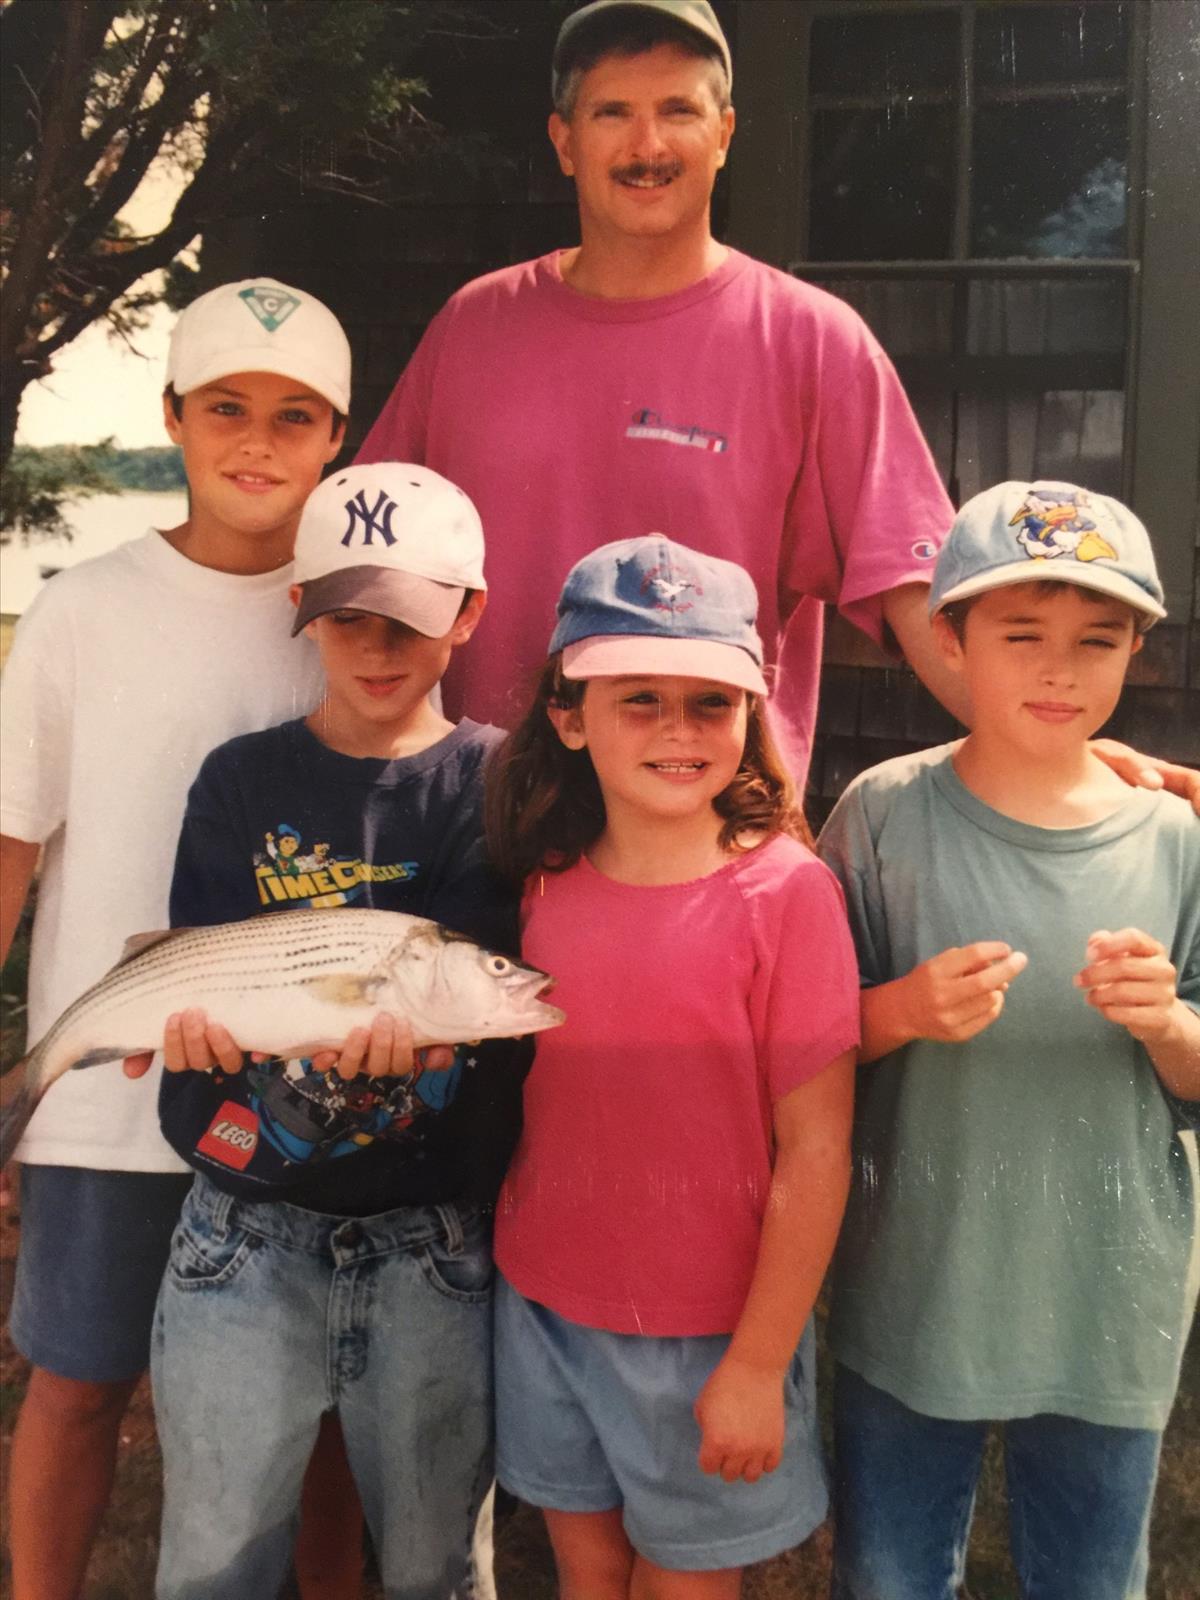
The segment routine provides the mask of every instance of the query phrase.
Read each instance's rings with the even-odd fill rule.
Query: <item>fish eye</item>
[[[504,976],[512,970],[512,963],[502,956],[493,954],[487,957],[485,965],[488,972],[497,977]]]

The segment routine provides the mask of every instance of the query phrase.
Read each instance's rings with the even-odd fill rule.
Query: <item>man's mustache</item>
[[[659,182],[665,182],[679,176],[683,170],[683,162],[676,160],[652,163],[633,162],[611,170],[610,176],[617,181],[642,181],[649,179]]]

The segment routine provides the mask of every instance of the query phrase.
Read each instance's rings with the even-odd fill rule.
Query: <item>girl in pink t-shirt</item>
[[[568,574],[542,683],[529,715],[497,755],[489,801],[489,832],[498,864],[525,883],[524,950],[557,978],[566,1024],[541,1038],[525,1092],[525,1129],[497,1207],[497,1475],[510,1491],[544,1509],[566,1600],[734,1600],[744,1566],[800,1542],[825,1515],[826,1496],[814,1402],[811,1314],[846,1202],[858,1001],[857,970],[838,885],[807,848],[808,834],[767,729],[754,586],[743,569],[653,535],[600,547]]]

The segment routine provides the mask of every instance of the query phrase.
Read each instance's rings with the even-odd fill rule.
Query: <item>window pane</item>
[[[1082,484],[1097,492],[1120,495],[1124,413],[1123,391],[1061,390],[1057,391],[959,396],[957,486],[962,500],[995,483],[1011,479],[1033,481],[1037,479]]]
[[[1105,494],[1121,494],[1121,461],[1124,419],[1124,394],[1120,391],[1051,391],[1042,396],[1033,476],[1047,479],[1062,478]]]
[[[975,122],[973,254],[987,257],[1111,257],[1125,254],[1127,109],[1124,97],[1099,99],[1041,100],[981,105]]]
[[[951,106],[907,106],[878,109],[818,111],[813,122],[809,257],[814,260],[941,259],[950,255],[955,174],[955,113]]]
[[[1125,347],[1128,286],[1124,278],[1060,282],[1049,280],[979,280],[968,286],[966,351],[976,355],[1010,355],[1120,353]]]
[[[942,10],[888,15],[877,12],[818,17],[813,21],[810,39],[810,91],[812,95],[898,95],[923,89],[950,89],[957,79],[958,19],[954,13]]]
[[[1051,83],[1063,84],[1101,80],[1126,81],[1129,7],[1114,0],[1078,0],[1075,4],[990,6],[977,9],[975,33],[976,81],[980,87],[1014,87]]]
[[[814,280],[823,288],[845,300],[854,308],[893,357],[922,354],[949,354],[953,347],[953,285],[947,281],[828,278]]]

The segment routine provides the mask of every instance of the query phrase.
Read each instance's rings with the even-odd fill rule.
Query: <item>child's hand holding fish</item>
[[[418,916],[367,909],[283,911],[239,922],[134,936],[118,964],[68,1008],[11,1074],[18,1087],[0,1120],[0,1165],[10,1155],[42,1096],[65,1071],[117,1060],[133,1061],[135,1077],[151,1042],[165,1036],[179,1017],[175,1070],[189,1070],[183,1016],[194,1011],[193,1060],[200,1061],[214,1046],[205,1004],[187,1007],[184,1000],[207,1001],[234,1025],[215,1034],[216,1045],[231,1058],[238,1037],[265,1058],[328,1060],[346,1077],[403,1060],[411,1071],[413,1045],[449,1047],[453,1041],[520,1036],[560,1024],[564,1013],[540,998],[553,982],[546,974]]]
[[[418,1064],[425,1071],[447,1071],[455,1061],[454,1049],[447,1045],[432,1045],[419,1052],[414,1049],[411,1023],[401,1015],[382,1012],[369,1025],[352,1028],[340,1051],[323,1050],[312,1057],[317,1072],[335,1071],[347,1081],[361,1073],[371,1077],[409,1075]],[[162,1046],[164,1068],[170,1072],[208,1071],[217,1066],[227,1073],[240,1072],[245,1054],[226,1027],[210,1019],[202,1008],[192,1007],[167,1017]],[[145,1052],[125,1059],[124,1074],[132,1080],[144,1076],[154,1060],[153,1052]],[[253,1060],[268,1060],[264,1052],[251,1052]]]

